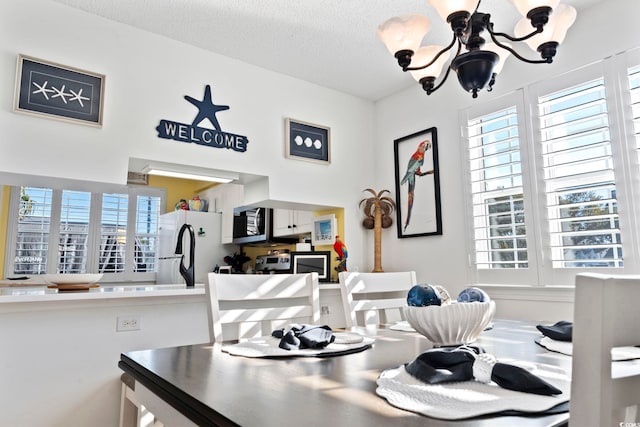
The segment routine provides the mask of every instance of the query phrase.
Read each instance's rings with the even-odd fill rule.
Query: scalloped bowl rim
[[[97,282],[103,277],[103,273],[92,274],[91,272],[86,274],[46,274],[42,275],[43,280],[48,284],[55,285],[69,285],[88,284],[92,284]]]
[[[410,325],[419,333],[423,335],[435,345],[443,346],[468,344],[474,342],[493,319],[495,312],[495,302],[493,300],[486,302],[455,302],[442,306],[435,305],[422,307],[412,306],[403,307],[405,317]]]

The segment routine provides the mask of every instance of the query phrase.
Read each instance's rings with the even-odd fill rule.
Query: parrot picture
[[[347,271],[346,266],[346,260],[348,257],[348,251],[346,246],[342,240],[341,240],[339,235],[336,235],[336,238],[333,247],[338,256],[338,257],[341,261],[341,266],[345,269],[342,271]]]
[[[404,228],[405,231],[410,222],[411,215],[414,198],[416,180],[416,176],[423,176],[427,174],[433,173],[433,170],[425,172],[420,171],[424,161],[424,156],[426,151],[431,148],[432,145],[430,140],[426,140],[419,143],[418,147],[414,153],[411,156],[408,162],[407,170],[401,181],[401,186],[408,182],[408,188],[407,213]]]

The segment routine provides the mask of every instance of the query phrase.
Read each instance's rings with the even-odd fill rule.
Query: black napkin
[[[294,324],[287,330],[284,328],[272,331],[272,336],[281,339],[278,347],[286,350],[309,349],[325,348],[330,343],[334,342],[335,338],[330,327],[326,325],[321,326],[301,324]]]
[[[536,328],[544,335],[552,339],[560,341],[572,341],[572,322],[566,321],[559,321],[553,325],[549,326],[541,325],[537,325]]]
[[[526,370],[517,366],[496,362],[491,355],[486,354],[481,348],[465,346],[454,348],[440,348],[428,350],[404,367],[408,373],[421,381],[431,384],[436,384],[445,382],[466,381],[473,379],[487,383],[491,381],[506,389],[544,395],[552,395],[561,394],[562,391]]]

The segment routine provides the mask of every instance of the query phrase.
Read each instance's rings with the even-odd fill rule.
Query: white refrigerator
[[[182,284],[186,282],[180,274],[179,268],[182,255],[175,254],[179,232],[183,224],[189,224],[193,227],[195,236],[195,248],[194,252],[195,258],[194,266],[195,284],[205,283],[207,274],[213,271],[216,266],[225,266],[224,257],[228,255],[233,255],[233,251],[230,247],[226,249],[221,242],[221,213],[179,210],[160,215],[159,226],[158,249],[158,269],[155,283],[162,284]],[[188,268],[190,264],[190,235],[186,231],[183,235],[183,243],[184,265]]]

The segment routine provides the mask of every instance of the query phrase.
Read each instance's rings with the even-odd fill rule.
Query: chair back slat
[[[273,328],[289,323],[318,323],[320,318],[319,284],[318,273],[261,275],[234,275],[209,273],[206,289],[210,324],[210,338],[212,342],[240,340],[252,337],[270,334]]]
[[[416,284],[416,276],[414,270],[404,272],[365,273],[357,272],[339,272],[339,281],[344,312],[347,327],[367,324],[372,322],[384,324],[387,320],[387,310],[396,309],[398,318],[403,318],[401,309],[406,303],[406,296],[409,289]],[[358,321],[359,317],[363,320]]]

